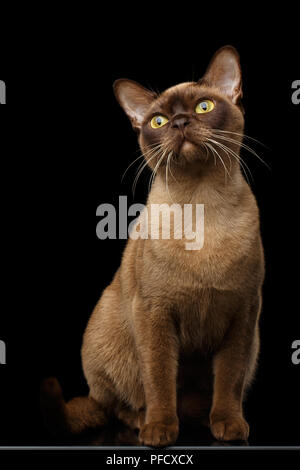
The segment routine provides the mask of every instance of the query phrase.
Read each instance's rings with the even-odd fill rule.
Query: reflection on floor
[[[52,443],[48,442],[47,445],[70,445],[74,446],[79,445],[83,446],[87,445],[96,446],[139,446],[138,432],[129,429],[118,421],[116,421],[110,426],[96,432],[90,433],[84,436],[69,439],[55,438],[51,438]],[[235,445],[248,446],[248,442],[236,442],[232,443],[216,441],[211,434],[209,429],[205,427],[186,425],[181,427],[180,434],[175,446],[228,446]]]

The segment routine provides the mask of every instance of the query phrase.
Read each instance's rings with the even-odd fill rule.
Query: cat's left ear
[[[118,101],[131,121],[133,127],[136,131],[140,131],[145,116],[151,104],[155,99],[157,95],[149,90],[145,88],[136,82],[132,80],[126,79],[119,79],[114,82],[113,87],[115,95]]]
[[[232,101],[233,103],[238,105],[242,97],[242,79],[239,55],[236,49],[231,46],[224,46],[216,52],[211,61],[203,78],[203,80],[211,86],[215,86],[220,88],[221,92],[228,96]]]

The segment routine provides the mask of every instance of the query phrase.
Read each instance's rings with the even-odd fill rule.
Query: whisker
[[[213,146],[213,145],[210,144],[206,142],[206,144],[212,151],[216,153],[216,154],[220,160],[224,168],[225,172],[225,184],[227,184],[227,174],[231,180],[231,177],[225,164],[222,158]]]
[[[173,159],[174,153],[175,152],[171,151],[170,163],[169,167],[170,171],[170,173],[172,177],[175,181],[178,185],[179,184],[178,181],[174,175],[172,171],[171,165],[174,161]]]
[[[242,142],[238,141],[238,140],[223,136],[217,135],[215,135],[213,136],[228,142],[236,144],[245,149],[252,154],[257,158],[270,170],[271,170],[270,166],[250,147]]]
[[[228,152],[229,152],[241,166],[242,169],[244,173],[248,183],[250,186],[250,183],[248,178],[247,169],[251,177],[252,181],[254,181],[252,174],[249,168],[245,162],[243,160],[240,155],[239,155],[231,149],[223,144],[219,143],[221,142],[214,141],[212,141],[227,153]],[[211,140],[213,139],[208,139]]]
[[[148,187],[148,191],[149,193],[153,184],[156,173],[166,153],[166,149],[164,150],[163,150],[162,154],[159,158],[153,170],[152,171],[149,182]]]
[[[145,157],[149,156],[157,149],[162,145],[158,144],[155,144],[155,147],[154,147],[143,154],[142,154],[138,157],[132,162],[129,165],[126,169],[122,176],[121,181],[122,182],[127,172],[132,165],[137,161],[142,158],[144,159]],[[139,166],[137,170],[138,171],[142,165],[144,163],[142,162]]]
[[[268,148],[265,144],[258,140],[246,134],[242,133],[238,133],[233,131],[229,131],[218,129],[212,129],[210,130],[215,131],[223,133],[236,135],[255,142],[268,149]]]
[[[146,160],[145,161],[145,157],[139,166],[137,170],[135,179],[139,177],[140,174],[147,165],[147,162],[152,160],[152,156],[150,159]],[[156,153],[155,154],[156,156]],[[153,156],[154,158],[154,155]]]
[[[226,146],[222,145],[224,146],[219,145],[219,146],[225,153],[230,163],[230,173],[232,169],[232,161],[229,154],[228,153],[225,149]],[[219,144],[218,141],[211,139],[207,139],[211,142],[215,143],[217,145]]]
[[[127,172],[132,165],[137,161],[142,158],[144,158],[144,155],[139,155],[141,156],[137,157],[134,161],[129,164],[129,165],[126,169],[122,176],[121,181],[122,183],[123,181],[123,180]]]
[[[151,174],[149,181],[148,188],[148,192],[150,192],[152,186],[156,175],[160,165],[162,162],[165,155],[169,150],[169,146],[171,143],[171,141],[169,140],[164,144],[164,148],[163,153],[161,157],[158,161],[156,165]],[[163,145],[161,145],[161,149],[163,149]]]
[[[206,155],[205,162],[208,160],[209,156],[209,151],[206,145],[205,146],[205,142],[200,142],[200,145],[204,147],[206,152]],[[215,155],[213,152],[214,160],[215,166],[216,164],[216,160]]]
[[[169,196],[172,202],[174,202],[174,201],[170,193],[168,183],[168,175],[169,169],[170,159],[172,155],[172,151],[170,152],[169,153],[167,158],[166,171],[166,188]]]
[[[148,191],[149,193],[153,184],[154,180],[154,179],[156,175],[160,165],[164,158],[167,151],[167,150],[168,149],[164,150],[161,156],[155,166],[154,170],[152,172],[148,186]]]
[[[160,149],[159,149],[149,158],[151,159],[146,160],[142,165],[142,166],[138,171],[134,180],[132,188],[133,194],[134,196],[135,194],[136,186],[139,178],[144,169],[148,166],[148,163],[158,156],[160,152]]]

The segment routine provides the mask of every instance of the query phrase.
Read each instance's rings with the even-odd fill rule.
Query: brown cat
[[[49,424],[67,432],[80,433],[87,429],[106,425],[113,413],[131,426],[139,428],[139,442],[151,446],[165,446],[176,442],[180,419],[198,419],[209,424],[213,435],[219,440],[246,440],[250,430],[241,410],[245,391],[254,374],[259,347],[258,322],[261,306],[261,290],[264,274],[264,259],[260,233],[258,208],[254,197],[241,172],[239,153],[243,138],[244,118],[241,102],[242,90],[239,56],[233,47],[226,46],[215,54],[203,78],[198,82],[182,83],[158,95],[127,79],[117,80],[114,85],[115,94],[139,135],[140,147],[150,168],[155,169],[156,176],[147,200],[147,209],[152,204],[177,204],[179,208],[186,204],[205,204],[204,245],[200,250],[186,250],[186,239],[129,239],[120,266],[112,282],[104,291],[91,317],[84,335],[82,354],[83,369],[90,389],[89,396],[74,399],[65,404],[58,382],[50,378],[43,385],[42,399]]]

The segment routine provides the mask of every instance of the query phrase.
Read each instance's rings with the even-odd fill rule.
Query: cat
[[[222,441],[247,440],[250,430],[243,414],[243,400],[255,372],[259,347],[259,317],[261,309],[264,274],[264,257],[260,231],[259,212],[255,198],[243,175],[239,154],[243,139],[244,111],[242,104],[242,82],[239,55],[233,47],[225,46],[215,53],[202,79],[173,86],[159,95],[128,79],[119,79],[114,84],[114,93],[138,135],[138,141],[146,163],[156,174],[148,197],[147,208],[152,204],[205,204],[204,243],[200,250],[185,250],[185,239],[128,239],[121,265],[110,284],[104,291],[90,318],[83,338],[82,355],[83,370],[89,387],[89,395],[65,402],[58,381],[54,378],[47,379],[42,386],[42,404],[49,427],[78,435],[89,429],[108,426],[112,416],[116,416],[130,427],[139,429],[138,442],[143,445],[158,447],[175,444],[179,431],[179,421],[197,420],[209,426],[215,439]],[[170,176],[166,185],[166,172]]]

